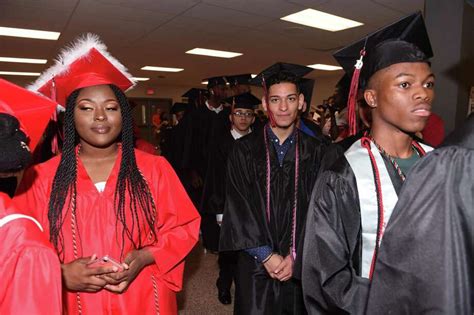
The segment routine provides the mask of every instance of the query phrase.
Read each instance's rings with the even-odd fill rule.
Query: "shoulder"
[[[135,155],[138,167],[143,174],[143,175],[147,177],[159,175],[169,172],[173,170],[166,158],[152,154],[136,149],[135,150]]]

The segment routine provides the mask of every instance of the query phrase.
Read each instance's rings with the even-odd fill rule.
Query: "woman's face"
[[[107,85],[98,85],[96,86],[86,87],[81,90],[77,98],[74,110],[74,115],[75,127],[80,139],[81,144],[85,144],[99,148],[105,148],[114,145],[121,132],[122,128],[122,118],[120,105],[112,89]]]

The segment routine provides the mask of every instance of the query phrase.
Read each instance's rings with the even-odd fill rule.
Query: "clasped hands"
[[[292,277],[293,267],[294,262],[291,253],[285,257],[277,254],[273,254],[263,265],[267,271],[271,278],[276,279],[280,281],[287,281]]]
[[[95,255],[79,258],[66,264],[61,265],[63,281],[65,286],[69,291],[80,292],[97,292],[103,289],[116,293],[122,293],[126,291],[129,286],[145,266],[154,263],[154,259],[151,253],[144,248],[139,250],[133,250],[127,254],[122,265],[124,270],[119,272],[119,268],[115,266],[102,266],[94,267],[88,266],[98,257]]]

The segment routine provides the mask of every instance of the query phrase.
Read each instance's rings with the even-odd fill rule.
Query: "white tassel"
[[[129,89],[133,88],[136,84],[136,82],[125,66],[118,61],[118,60],[108,53],[106,45],[101,41],[98,35],[91,33],[87,33],[80,36],[66,47],[61,50],[58,56],[55,60],[55,64],[43,72],[39,78],[27,87],[28,90],[37,91],[44,85],[53,78],[57,76],[68,72],[71,64],[80,58],[87,57],[89,51],[93,48],[97,50],[113,65],[125,76],[131,81],[132,85]]]

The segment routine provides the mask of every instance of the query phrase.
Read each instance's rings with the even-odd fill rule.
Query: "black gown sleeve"
[[[368,279],[360,277],[360,267],[353,263],[360,260],[359,246],[360,220],[359,202],[356,191],[355,180],[350,180],[349,168],[346,162],[344,176],[329,170],[322,173],[318,179],[314,188],[307,216],[302,263],[302,281],[305,304],[309,314],[361,314],[365,307],[369,283]]]
[[[268,228],[265,222],[264,209],[255,209],[255,205],[261,204],[261,200],[257,200],[255,172],[252,168],[252,155],[249,148],[241,141],[237,141],[234,145],[229,155],[227,162],[226,187],[226,192],[223,221],[221,231],[219,249],[221,251],[232,251],[258,247],[267,245],[272,246],[271,241],[267,235],[269,235]]]
[[[399,200],[389,222],[382,241],[369,296],[367,314],[464,314],[473,314],[474,306],[474,150],[457,147],[447,147],[434,151],[418,162],[411,171],[401,191]]]

